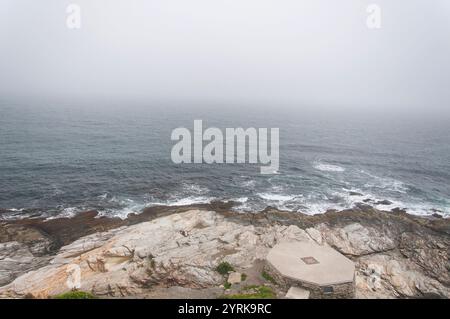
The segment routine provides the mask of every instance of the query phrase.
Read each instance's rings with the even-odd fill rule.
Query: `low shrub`
[[[227,262],[221,262],[216,268],[216,270],[219,274],[224,275],[228,274],[230,272],[234,271],[234,268]]]

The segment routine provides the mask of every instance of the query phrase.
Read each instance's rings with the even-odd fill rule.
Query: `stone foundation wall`
[[[310,299],[350,299],[354,298],[355,292],[355,287],[354,278],[352,282],[340,284],[335,285],[323,286],[314,285],[300,281],[285,277],[268,262],[265,263],[264,269],[269,275],[273,277],[277,284],[283,287],[286,291],[293,286],[305,289],[310,291]]]

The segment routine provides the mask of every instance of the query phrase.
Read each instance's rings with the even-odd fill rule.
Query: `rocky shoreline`
[[[355,298],[450,298],[450,219],[434,217],[423,218],[406,214],[402,210],[380,211],[364,204],[342,212],[330,211],[323,214],[311,216],[298,213],[285,212],[270,208],[255,214],[232,213],[230,203],[215,202],[210,204],[179,207],[154,207],[146,209],[139,215],[131,215],[126,219],[99,217],[95,211],[82,212],[73,218],[45,219],[26,219],[0,222],[0,298],[47,298],[70,290],[66,284],[68,265],[76,265],[81,271],[81,290],[106,298],[215,298],[241,292],[245,287],[268,286],[274,291],[274,296],[282,298],[286,293],[282,287],[262,276],[262,263],[270,248],[279,243],[293,241],[307,241],[330,246],[355,262]],[[217,266],[225,262],[232,266],[243,278],[242,282],[227,283],[227,278],[216,271]]]

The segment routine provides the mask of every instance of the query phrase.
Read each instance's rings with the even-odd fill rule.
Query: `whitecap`
[[[212,201],[216,199],[215,197],[197,196],[179,196],[181,197],[176,197],[171,199],[162,201],[158,200],[153,201],[146,204],[147,207],[158,206],[184,206],[198,204],[208,204],[212,202]]]
[[[256,184],[257,183],[253,180],[250,180],[243,182],[242,185],[244,188],[254,188]]]
[[[183,189],[186,193],[191,194],[199,195],[204,194],[209,192],[209,190],[207,187],[201,186],[197,184],[193,184],[183,183],[182,185]]]
[[[248,197],[239,197],[241,198],[237,198],[236,201],[239,202],[244,203],[248,201]]]
[[[116,217],[122,219],[126,219],[129,214],[140,214],[144,208],[148,206],[145,202],[137,202],[131,199],[127,198],[120,199],[114,196],[110,201],[120,205],[123,207],[110,209],[100,210],[97,217],[107,216],[108,217]]]
[[[342,167],[337,165],[330,164],[319,162],[317,162],[313,164],[313,166],[314,168],[320,171],[329,172],[344,172],[345,170],[346,169]]]
[[[335,209],[336,210],[340,210],[344,209],[344,207],[338,204],[334,204],[327,202],[317,202],[315,203],[310,203],[306,204],[304,208],[298,210],[298,212],[300,212],[304,214],[311,215],[322,214],[329,210]]]
[[[364,187],[369,188],[379,188],[384,190],[397,192],[402,193],[407,193],[408,189],[409,189],[407,185],[401,181],[395,179],[390,177],[383,177],[377,176],[363,170],[359,171],[368,176],[372,179],[370,182],[365,183]]]
[[[246,203],[248,201],[248,197],[238,197],[240,198],[235,198],[231,199],[231,201],[239,203]]]
[[[297,197],[296,196],[290,195],[285,195],[270,193],[258,193],[257,195],[261,198],[270,201],[275,201],[284,202],[292,200]]]
[[[80,209],[76,207],[68,207],[66,208],[65,208],[60,212],[57,214],[56,215],[47,217],[45,220],[50,220],[60,218],[72,218],[82,209]]]
[[[106,199],[108,197],[108,193],[104,193],[104,194],[98,196],[98,198],[102,199]]]
[[[168,206],[183,206],[197,204],[209,204],[214,199],[213,197],[209,197],[199,196],[198,197],[194,196],[188,196],[190,197],[181,198],[166,202],[167,207]]]
[[[245,213],[254,212],[258,211],[258,208],[248,202],[245,202],[232,208],[233,211],[241,213]]]

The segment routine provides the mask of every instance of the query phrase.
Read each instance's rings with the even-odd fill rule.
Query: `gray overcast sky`
[[[398,0],[394,1],[330,0],[99,0],[0,0],[0,97],[19,96],[98,96],[188,100],[248,100],[305,104],[393,107],[405,108],[416,107],[439,111],[450,109],[450,0]],[[66,6],[71,3],[80,4],[82,11],[82,29],[70,31],[66,26]],[[372,31],[366,27],[367,5],[374,2],[382,8],[382,29]]]

